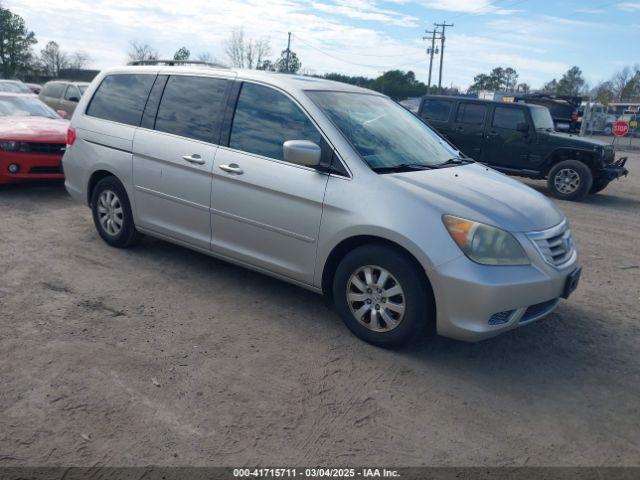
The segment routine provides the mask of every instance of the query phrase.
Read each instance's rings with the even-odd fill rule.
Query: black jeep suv
[[[425,96],[420,103],[418,115],[464,154],[507,174],[547,180],[548,188],[555,197],[570,200],[580,200],[590,193],[596,193],[604,189],[612,180],[628,174],[625,157],[615,162],[615,152],[611,144],[581,137],[556,132],[549,110],[545,107],[530,104],[494,102],[462,97],[434,96]]]

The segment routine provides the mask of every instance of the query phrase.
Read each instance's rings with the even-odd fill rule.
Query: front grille
[[[32,167],[29,171],[30,174],[62,174],[63,172],[61,165],[56,167]]]
[[[535,305],[529,306],[521,318],[519,322],[526,322],[551,311],[554,308],[558,301],[558,299],[553,299]]]
[[[48,154],[63,155],[66,149],[66,145],[57,143],[20,142],[18,152],[23,153]]]
[[[557,226],[547,230],[538,232],[530,232],[528,235],[546,262],[556,267],[560,268],[570,261],[571,261],[575,254],[575,246],[569,229],[565,220]]]
[[[63,155],[66,148],[66,144],[46,143],[27,143],[29,152],[34,153],[57,154]]]

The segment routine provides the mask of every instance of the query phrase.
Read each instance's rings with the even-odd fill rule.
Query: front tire
[[[117,178],[111,176],[103,178],[99,181],[92,192],[91,203],[95,227],[103,240],[110,245],[117,248],[126,248],[132,246],[140,240],[141,234],[136,230],[129,200],[126,191]]]
[[[578,201],[584,198],[590,192],[593,182],[593,176],[591,171],[587,165],[577,160],[566,160],[558,163],[552,167],[549,173],[547,183],[551,194],[557,198],[574,201]]]
[[[357,336],[367,342],[384,347],[390,347],[402,344],[419,335],[428,325],[433,324],[435,315],[435,305],[432,293],[423,271],[412,258],[396,249],[380,244],[372,244],[359,247],[347,254],[337,267],[333,283],[333,296],[336,308],[348,328]]]

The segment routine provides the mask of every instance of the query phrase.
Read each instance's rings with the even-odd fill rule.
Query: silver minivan
[[[426,331],[474,342],[526,324],[545,316],[576,288],[581,271],[566,217],[540,193],[464,156],[415,116],[385,96],[369,90],[320,79],[253,71],[236,71],[198,66],[125,66],[103,72],[90,84],[72,119],[63,161],[67,190],[74,199],[90,206],[98,233],[112,247],[131,247],[145,233],[270,275],[331,297],[348,328],[360,338],[378,345],[396,345]]]

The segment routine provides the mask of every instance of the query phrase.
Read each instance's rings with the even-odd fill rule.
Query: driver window
[[[241,90],[234,116],[230,138],[228,147],[278,160],[283,160],[283,143],[288,140],[308,140],[321,145],[321,135],[306,115],[294,102],[282,93],[269,87],[250,83],[244,83]]]

